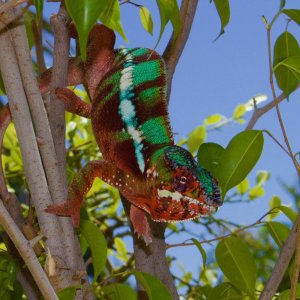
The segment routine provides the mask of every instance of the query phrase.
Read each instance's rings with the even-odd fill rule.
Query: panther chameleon
[[[77,58],[71,59],[69,65],[68,85],[83,83],[91,99],[91,104],[84,102],[68,88],[58,88],[55,93],[65,104],[66,110],[90,118],[96,141],[103,156],[103,160],[91,161],[75,175],[70,185],[66,203],[48,206],[46,212],[62,216],[71,216],[74,227],[78,227],[80,222],[80,208],[84,197],[91,187],[96,177],[117,188],[120,192],[131,204],[130,217],[134,230],[148,245],[152,240],[151,233],[147,218],[148,213],[153,221],[162,222],[173,222],[194,219],[202,215],[208,215],[215,211],[222,203],[220,188],[216,179],[205,169],[198,164],[186,149],[175,145],[169,121],[166,98],[167,90],[167,69],[163,58],[153,50],[142,48],[127,49],[123,48],[114,50],[115,37],[113,31],[102,25],[96,25],[90,33],[87,51],[87,62],[82,62]],[[42,93],[48,90],[51,74],[51,70],[41,76],[40,87]]]

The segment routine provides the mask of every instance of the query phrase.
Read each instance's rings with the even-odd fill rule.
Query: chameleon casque
[[[69,85],[83,81],[92,101],[91,105],[82,101],[70,90],[66,88],[60,88],[56,90],[56,94],[65,104],[67,110],[91,119],[94,135],[104,159],[97,161],[91,161],[75,175],[69,189],[67,201],[62,204],[49,206],[45,211],[58,215],[71,217],[74,227],[78,227],[80,220],[80,207],[84,197],[97,177],[118,189],[122,195],[131,203],[130,218],[135,232],[144,239],[147,244],[151,242],[151,234],[146,214],[149,214],[152,220],[162,222],[184,221],[214,212],[222,203],[218,183],[207,170],[198,165],[191,154],[186,149],[175,146],[169,122],[166,99],[167,88],[165,63],[161,56],[152,50],[143,48],[113,50],[115,38],[112,31],[101,25],[96,25],[91,33],[87,53],[87,63],[70,62],[69,71]],[[43,76],[39,85],[43,91]]]

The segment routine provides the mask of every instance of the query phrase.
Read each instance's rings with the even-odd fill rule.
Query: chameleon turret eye
[[[187,182],[187,178],[184,176],[183,175],[180,179],[180,182],[181,184],[185,184]]]

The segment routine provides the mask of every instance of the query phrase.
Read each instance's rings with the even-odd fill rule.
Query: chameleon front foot
[[[53,205],[48,206],[45,210],[45,212],[57,215],[58,216],[72,217],[71,218],[73,227],[78,228],[80,223],[80,210],[72,208],[67,204],[69,203],[65,203],[61,204]]]
[[[147,245],[148,245],[152,242],[152,238],[151,231],[147,218],[146,213],[141,209],[133,205],[131,205],[130,210],[130,219],[134,230],[134,234],[135,232],[139,238],[143,239],[146,244]]]

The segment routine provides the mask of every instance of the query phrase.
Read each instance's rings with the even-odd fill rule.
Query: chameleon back
[[[164,61],[159,54],[152,50],[143,48],[135,49],[121,49],[117,50],[115,60],[112,68],[105,76],[98,87],[92,105],[92,121],[94,133],[100,149],[105,159],[112,162],[119,168],[129,174],[142,175],[148,168],[154,153],[160,152],[159,149],[164,149],[168,146],[173,144],[173,140],[168,117],[166,102],[166,69]]]

